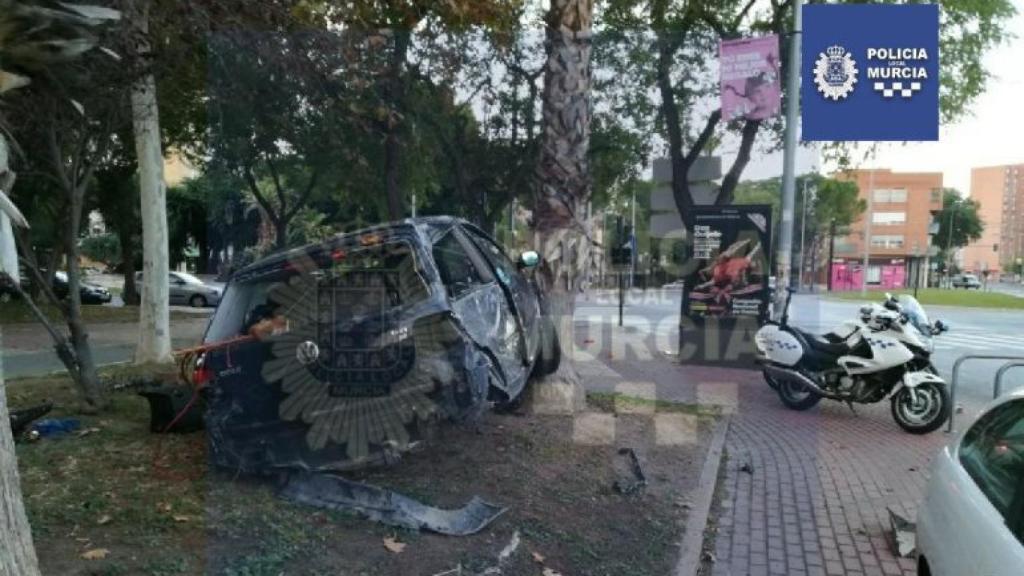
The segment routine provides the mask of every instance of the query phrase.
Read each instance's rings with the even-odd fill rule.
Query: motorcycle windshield
[[[927,338],[931,338],[931,326],[925,311],[917,299],[909,295],[901,295],[899,298],[899,303],[904,314],[908,317],[909,321],[921,334]]]

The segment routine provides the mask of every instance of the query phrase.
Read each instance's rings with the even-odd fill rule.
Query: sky
[[[945,185],[969,193],[971,167],[1024,163],[1024,53],[1024,0],[1013,0],[1018,13],[1008,28],[1017,38],[989,52],[985,60],[988,71],[995,76],[989,82],[986,92],[978,98],[972,109],[973,114],[962,119],[957,124],[940,127],[940,141],[927,143],[888,144],[881,148],[876,159],[864,167],[887,167],[899,171],[943,171]]]

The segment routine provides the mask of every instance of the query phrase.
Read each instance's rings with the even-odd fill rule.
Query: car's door
[[[470,238],[479,249],[490,265],[498,281],[502,286],[520,325],[522,337],[521,348],[524,363],[532,363],[539,344],[541,313],[540,303],[536,291],[531,283],[492,238],[473,226],[466,226]]]
[[[526,380],[526,369],[521,359],[518,324],[504,293],[488,266],[478,252],[458,227],[453,227],[434,243],[432,250],[434,260],[446,289],[453,310],[471,338],[488,352],[507,385],[507,392],[514,396],[520,391]]]
[[[943,509],[935,518],[941,537],[936,538],[939,556],[930,560],[933,576],[1017,576],[1024,565],[1024,452],[1024,398],[998,406],[977,420],[964,436],[956,452],[950,480],[937,489],[944,491],[933,503]]]
[[[173,273],[169,273],[168,277],[169,289],[169,304],[183,304],[187,301],[186,290],[186,285],[183,279],[182,279]]]

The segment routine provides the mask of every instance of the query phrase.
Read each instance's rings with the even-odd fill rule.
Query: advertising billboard
[[[683,315],[695,320],[710,318],[750,318],[762,321],[767,318],[770,294],[771,220],[771,207],[766,205],[693,207],[687,219],[692,236],[689,246],[689,273],[685,279],[683,298]]]
[[[779,115],[781,104],[781,97],[778,36],[772,35],[764,37],[721,41],[719,49],[720,81],[722,117],[726,121],[738,119],[761,120]]]

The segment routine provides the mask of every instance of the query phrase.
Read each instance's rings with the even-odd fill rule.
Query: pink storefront
[[[900,258],[881,260],[872,260],[869,265],[868,276],[868,286],[872,288],[891,289],[897,289],[904,288],[906,284],[906,261]],[[863,266],[861,261],[837,258],[833,261],[832,270],[832,290],[837,291],[859,290],[862,286]]]

